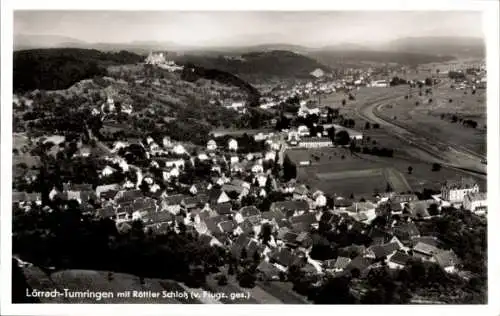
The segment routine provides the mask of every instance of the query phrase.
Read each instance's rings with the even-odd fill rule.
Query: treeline
[[[328,67],[314,59],[288,51],[277,50],[266,52],[252,52],[241,55],[241,59],[233,58],[227,58],[223,56],[214,57],[204,56],[187,55],[180,58],[178,61],[185,64],[192,63],[208,69],[216,69],[220,70],[248,78],[249,77],[274,77],[272,76],[287,78],[310,78],[310,72],[317,68],[328,70]]]
[[[163,235],[153,235],[146,232],[141,222],[134,222],[125,229],[119,231],[112,220],[95,220],[92,215],[83,215],[76,201],[68,201],[54,206],[54,212],[47,212],[37,209],[27,212],[14,210],[13,221],[13,252],[19,254],[21,258],[41,267],[53,266],[56,270],[73,269],[105,270],[133,274],[145,278],[150,277],[172,279],[183,282],[194,287],[202,285],[207,274],[218,271],[217,267],[224,263],[225,250],[200,242],[196,232],[188,232],[185,226],[181,223],[171,225]],[[174,226],[181,232],[175,233]],[[33,244],[37,245],[34,250]]]
[[[120,64],[130,64],[142,61],[143,57],[129,52],[123,51],[115,53],[93,50],[69,48],[62,49],[39,49],[18,51],[14,52],[13,63],[13,82],[14,92],[23,92],[37,89],[46,90],[53,90],[66,89],[81,80],[95,77],[107,75],[106,66]]]
[[[473,128],[477,128],[478,125],[477,121],[470,119],[466,119],[460,118],[456,115],[451,115],[451,117],[444,114],[441,114],[441,119],[443,120],[448,117],[451,122],[453,123],[457,123],[457,122],[462,124],[466,127]]]

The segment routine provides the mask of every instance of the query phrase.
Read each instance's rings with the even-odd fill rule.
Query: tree
[[[346,105],[346,101],[344,98],[342,101],[342,105],[345,106]]]
[[[228,280],[226,275],[224,274],[222,274],[218,276],[217,281],[219,282],[217,282],[219,286],[224,286],[228,284]]]
[[[251,288],[255,287],[256,278],[255,273],[254,273],[249,269],[245,269],[243,272],[238,275],[238,277],[239,285],[244,288]]]
[[[410,166],[408,168],[408,174],[412,174],[413,168],[414,167]]]
[[[365,128],[366,130],[370,129],[370,125],[371,126],[369,122],[366,122],[365,124]]]
[[[386,192],[392,192],[393,190],[392,185],[391,187],[390,183],[387,183],[386,188]]]
[[[335,135],[336,143],[343,146],[348,145],[350,141],[350,137],[347,131],[343,130],[342,130]]]
[[[441,169],[441,164],[437,163],[433,163],[432,165],[432,169],[430,169],[434,172],[440,171]]]
[[[335,143],[335,129],[333,126],[331,127],[327,130],[328,136],[331,139],[332,143]]]
[[[297,170],[296,165],[292,162],[288,156],[285,156],[283,164],[284,181],[288,181],[292,179],[295,179],[297,175]]]
[[[264,223],[262,226],[260,234],[260,238],[262,239],[262,244],[267,245],[270,240],[271,240],[272,228],[270,224],[268,223]]]

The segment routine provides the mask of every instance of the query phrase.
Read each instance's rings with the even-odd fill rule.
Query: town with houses
[[[24,290],[53,286],[76,289],[83,284],[94,290],[186,291],[203,297],[160,301],[166,303],[339,304],[416,304],[485,303],[486,297],[486,230],[488,210],[485,145],[486,121],[476,109],[484,105],[487,72],[484,59],[462,62],[410,64],[386,62],[359,63],[362,66],[314,67],[301,76],[279,77],[258,73],[246,76],[192,65],[184,54],[153,50],[139,55],[123,51],[91,58],[110,61],[104,74],[90,66],[89,77],[52,89],[44,89],[43,82],[26,80],[13,95],[13,180],[12,191],[13,237],[13,286],[19,286],[17,302],[25,302]],[[252,55],[229,53],[214,58],[216,64],[244,65]],[[245,298],[234,298],[238,292],[247,293]],[[200,53],[193,60],[209,59]],[[31,63],[32,57],[18,61]],[[79,56],[96,53],[84,51]]]
[[[294,179],[283,181],[276,170],[282,169],[288,152],[300,148],[305,150],[322,148],[349,147],[332,143],[328,130],[333,127],[337,132],[345,131],[351,141],[363,141],[363,132],[336,124],[321,124],[323,132],[312,134],[306,124],[279,131],[257,131],[252,136],[255,142],[263,142],[263,150],[254,152],[243,151],[236,138],[228,137],[221,141],[224,131],[215,131],[205,147],[193,148],[180,141],[173,141],[167,134],[161,139],[146,138],[133,143],[144,149],[149,165],[146,169],[127,163],[122,151],[133,144],[129,141],[116,141],[103,158],[108,163],[98,172],[101,179],[109,179],[115,173],[135,174],[135,180],[127,179],[114,183],[104,182],[96,187],[83,183],[65,183],[62,192],[54,187],[49,194],[50,199],[75,200],[97,218],[113,220],[119,231],[128,232],[134,222],[141,221],[145,231],[151,234],[165,234],[171,229],[196,232],[200,241],[214,247],[221,247],[237,259],[243,255],[258,258],[257,272],[263,280],[280,280],[292,265],[298,265],[306,274],[340,276],[348,273],[366,276],[370,270],[383,264],[392,270],[403,270],[411,260],[437,263],[447,273],[470,277],[470,272],[461,270],[461,262],[453,250],[441,247],[441,241],[435,236],[421,233],[414,221],[424,221],[440,215],[442,209],[454,207],[458,213],[466,210],[480,216],[487,214],[486,192],[480,191],[477,181],[465,176],[460,181],[443,179],[441,192],[423,201],[414,193],[389,191],[359,200],[320,190]],[[353,244],[345,246],[344,255],[325,260],[312,259],[310,255],[314,242],[312,232],[321,228],[335,231],[343,228],[345,234],[353,233],[369,237],[372,242],[368,245]],[[280,92],[274,97],[263,97],[262,109],[274,108],[287,97],[309,96],[318,91],[333,93],[338,89],[354,89],[366,79],[361,76],[348,78],[336,83],[310,81],[301,86],[294,86],[288,95]],[[12,201],[16,208],[29,213],[34,204],[42,206],[41,193],[13,192]],[[311,114],[325,119],[330,114],[326,107],[314,106],[305,99],[300,101],[296,116],[305,118]],[[106,102],[92,110],[92,115],[103,117],[116,111],[113,98],[108,96]],[[149,56],[145,61],[176,72],[179,67],[159,54]],[[382,227],[371,225],[377,217],[387,216],[394,221]],[[41,142],[63,143],[64,136],[41,137]],[[245,111],[245,102],[233,102],[228,108],[238,111]],[[265,210],[251,203],[271,197]],[[135,107],[131,104],[121,106],[121,113],[132,114]],[[307,167],[312,163],[312,159],[300,160],[295,168]],[[385,81],[373,81],[367,85],[374,87],[385,87]],[[81,147],[76,155],[87,158],[90,152]],[[155,177],[150,171],[150,167],[161,171],[162,178]],[[192,172],[202,164],[207,175]],[[269,230],[268,240],[262,239],[263,230]],[[321,76],[322,70],[318,69],[311,74]],[[44,206],[44,211],[51,211],[49,206]]]

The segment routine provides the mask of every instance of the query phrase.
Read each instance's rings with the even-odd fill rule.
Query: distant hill
[[[329,67],[325,66],[314,59],[303,55],[288,51],[275,50],[267,52],[255,52],[245,53],[238,56],[220,56],[214,57],[195,55],[185,55],[175,58],[177,62],[185,64],[190,63],[204,68],[220,70],[241,76],[250,75],[272,76],[281,77],[309,78],[311,72],[318,68],[328,71]]]
[[[14,50],[38,49],[41,48],[71,48],[82,47],[88,43],[74,38],[55,35],[37,35],[15,34],[13,42]]]
[[[132,64],[143,61],[143,57],[129,52],[123,51],[117,53],[103,52],[96,50],[91,50],[71,48],[55,48],[53,49],[39,49],[18,51],[14,52],[13,61],[13,87],[15,92],[26,91],[37,89],[50,90],[66,89],[78,81],[96,76],[103,76],[107,74],[106,67],[111,65]]]
[[[411,37],[409,38],[403,38],[392,41],[383,46],[384,49],[393,51],[404,52],[422,53],[436,55],[440,56],[447,55],[458,57],[481,57],[485,56],[485,42],[482,38],[462,37]]]
[[[407,52],[381,51],[368,50],[320,50],[308,54],[308,56],[317,60],[321,63],[325,64],[331,67],[335,67],[347,64],[357,65],[364,62],[387,63],[395,63],[412,66],[433,62],[441,62],[455,59],[455,57],[451,55],[443,56],[438,56],[430,54]]]

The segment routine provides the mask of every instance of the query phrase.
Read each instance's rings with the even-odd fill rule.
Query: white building
[[[475,193],[473,192],[467,194],[464,198],[463,205],[464,209],[469,210],[472,212],[477,213],[484,214],[487,206],[487,195],[486,193],[478,192]]]
[[[375,80],[377,81],[372,81],[370,85],[372,87],[389,87],[389,83],[385,80]]]
[[[307,126],[303,125],[299,126],[297,131],[298,131],[299,136],[303,137],[304,136],[309,136],[310,134],[309,128]]]
[[[185,150],[184,146],[180,145],[182,144],[178,144],[174,146],[173,151],[174,153],[179,155],[186,154],[186,150]]]
[[[228,146],[229,150],[236,151],[237,151],[238,147],[238,142],[234,139],[230,139],[228,142]]]
[[[459,181],[448,181],[442,186],[441,191],[441,198],[446,201],[450,202],[452,204],[459,204],[464,202],[465,196],[471,193],[479,193],[479,185],[473,179],[469,178],[463,178]]]
[[[215,140],[212,139],[207,142],[207,150],[211,151],[215,151],[217,149],[217,145],[215,141]]]
[[[102,171],[102,173],[101,171],[102,176],[108,176],[112,174],[117,171],[115,169],[107,165]]]
[[[166,136],[163,139],[163,147],[167,149],[167,148],[171,148],[173,145],[171,141],[170,137]]]
[[[318,148],[329,147],[333,146],[333,144],[330,138],[326,137],[314,137],[316,138],[310,137],[312,138],[303,138],[298,141],[298,147],[307,148]]]

